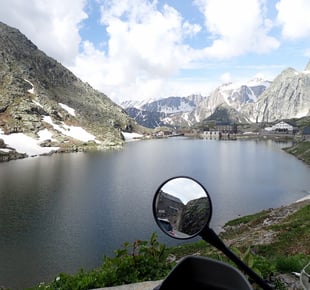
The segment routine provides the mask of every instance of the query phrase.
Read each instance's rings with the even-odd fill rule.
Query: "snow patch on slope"
[[[63,122],[61,126],[57,124],[53,123],[53,122],[50,116],[45,116],[42,120],[49,124],[55,129],[64,135],[74,138],[74,139],[79,140],[83,142],[94,141],[100,144],[101,142],[97,140],[95,136],[89,133],[84,129],[81,127],[65,125]]]
[[[27,91],[30,92],[28,93],[34,94],[34,86],[29,80],[25,79],[23,79],[33,87]]]
[[[71,115],[74,116],[76,116],[75,111],[76,110],[70,107],[65,104],[61,103],[58,104]]]
[[[122,132],[123,135],[125,139],[125,141],[133,141],[137,140],[142,137],[144,136],[138,133],[134,133]]]
[[[35,139],[26,135],[22,133],[15,133],[7,135],[3,133],[3,132],[0,128],[0,137],[8,147],[15,149],[17,152],[21,153],[25,153],[29,156],[34,156],[51,153],[51,152],[56,151],[60,148],[58,147],[42,147],[41,148],[40,143],[45,140],[46,140],[47,135],[48,137],[52,136],[45,131],[46,129],[39,132],[40,139]],[[8,152],[9,148],[4,148],[6,149],[0,149],[1,151]]]

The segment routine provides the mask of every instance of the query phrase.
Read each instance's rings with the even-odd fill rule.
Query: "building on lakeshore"
[[[302,132],[302,136],[303,140],[308,141],[310,141],[310,127],[305,127]]]
[[[209,123],[206,131],[205,129],[201,135],[202,138],[207,139],[218,139],[233,140],[235,139],[235,135],[237,132],[237,124],[228,122],[219,122],[221,121],[215,122],[213,121]]]
[[[293,134],[297,132],[297,128],[292,124],[288,122],[280,121],[271,127],[265,128],[266,131],[270,131],[274,133],[280,133]]]
[[[220,131],[204,131],[202,135],[202,138],[205,139],[214,139],[218,140],[220,139],[220,135],[221,135]]]

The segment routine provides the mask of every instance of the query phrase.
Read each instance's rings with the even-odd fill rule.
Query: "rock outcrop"
[[[11,134],[21,133],[38,140],[40,133],[48,131],[50,137],[39,141],[53,146],[65,151],[76,150],[76,147],[85,148],[89,145],[93,148],[103,148],[122,145],[123,141],[122,131],[130,132],[143,130],[139,125],[126,114],[122,108],[114,103],[104,94],[95,90],[89,85],[83,82],[67,69],[55,60],[49,57],[39,49],[19,31],[0,22],[0,137],[6,144],[6,138]],[[72,134],[78,128],[90,138],[80,138],[82,134]],[[5,154],[2,150],[1,155]]]
[[[305,71],[299,72],[292,68],[289,68],[283,71],[273,82],[270,86],[261,96],[256,103],[249,105],[243,112],[251,122],[272,122],[278,120],[284,119],[299,118],[310,115],[310,67],[309,63]]]

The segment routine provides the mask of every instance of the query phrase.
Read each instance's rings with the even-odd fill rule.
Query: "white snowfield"
[[[43,142],[47,140],[56,141],[52,138],[54,133],[46,129],[42,130],[38,132],[39,138],[33,138],[22,133],[15,133],[7,135],[0,128],[0,137],[9,148],[0,148],[0,152],[8,152],[14,149],[19,153],[25,153],[29,156],[34,156],[51,153],[59,149],[59,147],[43,147],[39,145]],[[101,144],[101,142],[97,140],[95,135],[91,134],[81,127],[75,126],[69,126],[62,122],[61,124],[55,124],[50,116],[44,116],[43,121],[51,125],[53,129],[61,133],[62,134],[83,142],[94,141],[98,144]],[[74,109],[63,103],[58,104],[71,115],[76,116]],[[33,83],[26,79],[23,79],[27,82],[33,87],[27,91],[33,95],[35,91]],[[37,100],[33,100],[33,103],[37,106],[43,108],[43,107]]]
[[[0,148],[0,151],[4,152],[8,152],[14,149],[19,153],[24,153],[31,157],[40,155],[44,154],[48,154],[58,150],[60,147],[43,147],[39,145],[43,142],[47,140],[56,141],[53,138],[53,133],[47,129],[42,130],[38,132],[39,139],[33,138],[22,133],[14,133],[7,135],[0,128],[0,137],[9,148]],[[102,142],[96,140],[95,136],[89,133],[84,129],[80,127],[74,126],[69,126],[63,123],[60,125],[54,124],[50,116],[44,116],[43,121],[51,125],[54,129],[62,134],[83,142],[94,141],[99,144]],[[74,109],[73,109],[65,105],[63,106],[70,114],[74,114]],[[37,102],[35,102],[37,106],[42,106]]]
[[[308,194],[308,195],[296,201],[297,202],[305,201],[306,200],[310,200],[310,194]]]
[[[65,104],[61,103],[58,104],[71,115],[74,116],[76,116],[75,111],[76,110],[70,107]]]
[[[8,134],[10,135],[3,134],[3,132],[0,128],[0,139],[3,139],[7,147],[14,148],[17,152],[21,153],[25,153],[29,156],[35,156],[50,153],[59,149],[59,147],[42,147],[39,145],[42,141],[46,140],[47,132],[44,130],[40,131],[41,133],[40,137],[39,139],[35,139],[28,136],[22,133],[18,133]],[[8,148],[4,149],[0,148],[0,151],[7,152],[10,150]]]
[[[100,145],[101,143],[94,135],[88,132],[81,127],[76,126],[72,126],[66,125],[63,121],[59,124],[55,124],[50,116],[44,116],[43,121],[50,125],[54,129],[50,130],[46,128],[42,130],[37,133],[38,138],[33,138],[23,133],[14,133],[7,135],[0,128],[0,139],[2,139],[8,148],[0,148],[0,152],[9,152],[15,149],[19,153],[24,153],[31,157],[40,155],[47,154],[57,151],[60,147],[43,147],[39,145],[44,141],[50,140],[53,141],[57,141],[53,136],[53,130],[58,131],[59,133],[83,142],[93,141]],[[142,134],[132,133],[128,133],[122,132],[126,141],[132,141],[136,138],[142,137]],[[76,116],[74,109],[63,103],[58,104],[71,115]],[[38,101],[34,100],[33,99],[33,103],[38,106],[44,108]],[[26,81],[33,86],[29,91],[30,93],[34,93],[34,88],[32,83],[27,80]]]
[[[93,135],[89,133],[84,129],[82,127],[72,126],[67,125],[63,123],[60,125],[53,123],[53,122],[50,116],[44,116],[43,121],[51,125],[54,129],[58,131],[62,134],[73,138],[79,140],[83,142],[94,141],[99,144],[101,143],[100,141],[96,140],[96,136]]]
[[[30,92],[28,93],[34,94],[34,86],[29,80],[25,79],[23,79],[33,87],[27,91]]]
[[[143,137],[143,135],[142,134],[134,133],[122,132],[122,133],[124,137],[126,142],[131,141],[135,141],[139,138]]]
[[[38,132],[39,138],[37,139],[28,136],[22,133],[15,133],[7,135],[0,128],[0,139],[3,139],[8,148],[0,148],[0,152],[7,152],[12,151],[11,147],[17,151],[17,152],[26,154],[30,157],[32,157],[44,154],[48,154],[57,151],[60,147],[45,147],[39,146],[43,141],[48,140],[54,141],[53,137],[53,133],[46,129],[42,130]],[[59,125],[55,125],[52,121],[50,117],[45,117],[43,121],[47,122],[53,126],[55,130],[62,131],[60,132],[78,140],[85,141],[93,140],[98,143],[100,143],[94,136],[83,129],[84,128],[69,126],[65,125],[65,128],[60,127]],[[133,141],[137,138],[144,136],[137,133],[130,133],[122,132],[124,136],[126,141]]]

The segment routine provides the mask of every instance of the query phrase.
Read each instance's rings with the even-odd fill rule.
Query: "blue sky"
[[[285,68],[292,67],[298,70],[303,70],[310,59],[310,0],[164,0],[153,1],[147,0],[33,0],[26,1],[16,0],[0,0],[0,21],[17,28],[48,55],[54,58],[70,69],[79,77],[117,102],[124,100],[167,97],[175,95],[186,96],[195,93],[207,95],[219,85],[225,82],[243,83],[257,77],[272,80]]]

